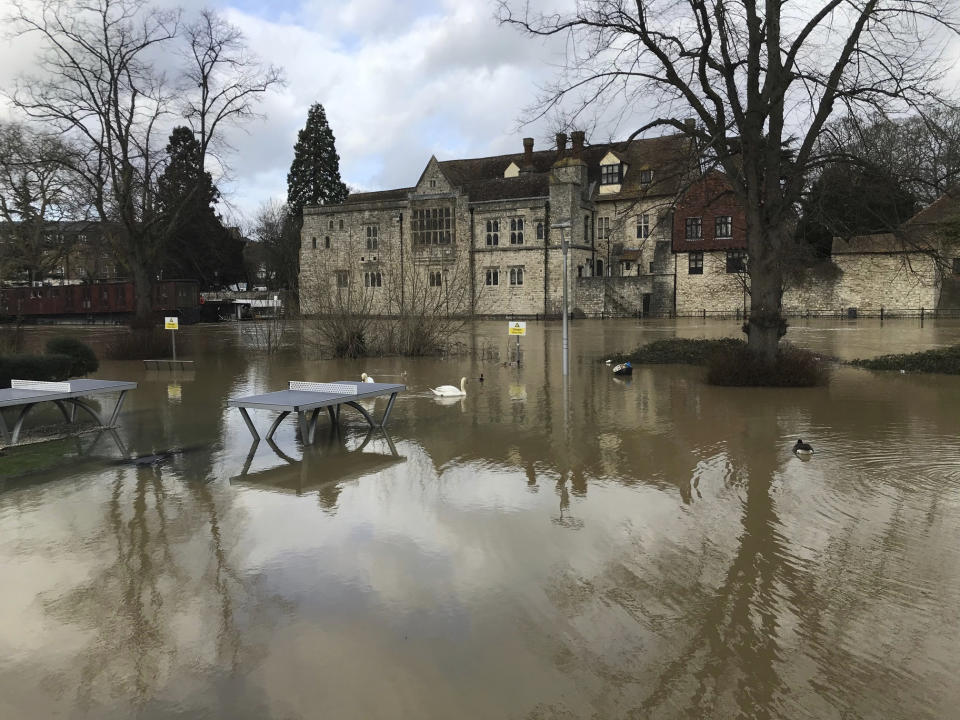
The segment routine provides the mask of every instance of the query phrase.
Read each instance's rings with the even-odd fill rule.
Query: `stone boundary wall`
[[[931,310],[938,308],[939,292],[937,269],[933,260],[919,253],[836,254],[832,260],[837,269],[828,275],[811,270],[804,278],[784,292],[783,310],[786,315],[804,315],[808,314],[845,315],[854,307],[858,313],[879,314],[882,307],[889,312]],[[737,315],[749,308],[749,295],[745,298],[740,274],[726,273],[726,256],[724,252],[705,252],[702,275],[690,275],[688,271],[688,254],[677,254],[677,292],[676,315],[681,316],[700,315],[704,310],[709,314]]]
[[[653,276],[648,274],[643,276],[577,278],[574,297],[572,305],[574,311],[581,311],[587,317],[636,317],[643,307],[643,295],[652,294]]]

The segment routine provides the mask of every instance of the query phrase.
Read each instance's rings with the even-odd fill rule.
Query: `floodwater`
[[[572,325],[570,380],[561,381],[559,323],[528,323],[522,367],[503,365],[510,344],[504,323],[481,323],[468,340],[486,351],[474,357],[323,362],[288,354],[267,359],[248,352],[234,324],[182,330],[198,366],[192,373],[145,372],[136,362],[104,362],[97,376],[141,383],[128,397],[117,437],[93,435],[8,451],[0,466],[37,454],[35,472],[0,480],[0,718],[844,718],[949,718],[960,708],[960,377],[883,374],[841,367],[828,388],[789,390],[708,388],[697,367],[641,367],[626,382],[612,377],[603,355],[661,337],[737,335],[736,322],[579,321]],[[248,457],[252,439],[227,397],[282,388],[288,380],[356,379],[364,370],[380,381],[406,382],[385,434],[367,436],[360,416],[345,408],[341,433],[330,433],[323,415],[314,446],[304,447],[290,418],[278,430],[275,449],[262,441]],[[867,356],[960,343],[959,323],[799,321],[788,338],[833,357]],[[427,388],[459,381],[471,377],[464,400],[436,401]],[[817,449],[808,463],[793,456],[789,448],[799,436]],[[152,462],[124,461],[121,446],[134,456],[156,455]],[[263,432],[273,417],[255,410],[252,417]],[[55,331],[38,328],[31,338],[39,343]]]

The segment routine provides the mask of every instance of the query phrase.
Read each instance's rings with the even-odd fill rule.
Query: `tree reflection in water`
[[[235,618],[236,596],[247,591],[231,564],[221,531],[221,511],[208,483],[181,483],[160,465],[116,468],[101,535],[86,540],[92,547],[113,548],[113,557],[99,566],[89,581],[46,605],[49,613],[61,622],[78,625],[94,635],[85,651],[77,656],[80,662],[76,706],[84,712],[112,704],[118,696],[141,708],[156,699],[175,672],[207,662],[222,670],[237,671],[243,647]],[[195,540],[208,537],[206,555]],[[207,657],[207,646],[214,646],[213,657]]]

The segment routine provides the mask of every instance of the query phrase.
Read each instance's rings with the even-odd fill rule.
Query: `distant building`
[[[35,283],[56,284],[67,284],[119,279],[127,275],[99,222],[88,221],[48,222],[39,237],[25,237],[23,226],[0,223],[0,281],[9,284]]]

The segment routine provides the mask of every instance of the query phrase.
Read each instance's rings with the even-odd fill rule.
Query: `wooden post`
[[[924,322],[925,308],[921,307],[920,312],[921,327],[925,326],[924,325]]]

